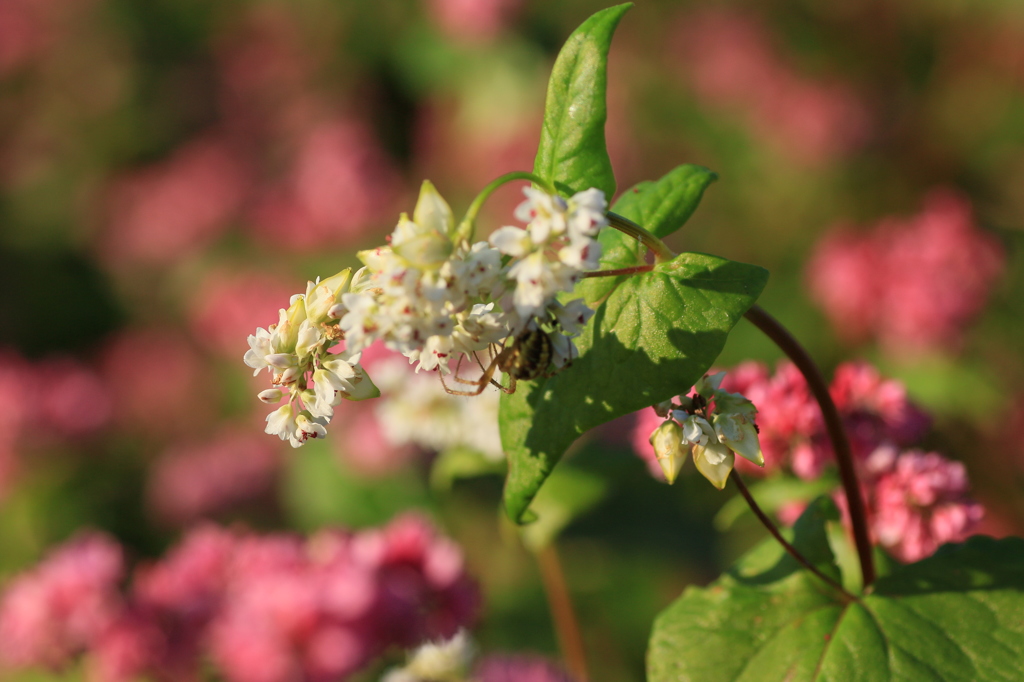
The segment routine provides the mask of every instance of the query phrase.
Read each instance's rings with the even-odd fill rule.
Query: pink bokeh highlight
[[[235,220],[249,189],[250,171],[227,142],[215,136],[193,140],[178,148],[164,161],[126,174],[113,182],[108,193],[106,226],[101,238],[100,257],[115,267],[128,263],[143,265],[172,265],[213,243]]]
[[[433,20],[444,32],[449,37],[460,42],[469,43],[483,43],[493,40],[509,25],[522,6],[522,0],[426,0],[426,5]]]
[[[703,8],[684,11],[676,21],[669,48],[672,65],[690,86],[697,99],[708,107],[733,114],[759,139],[771,146],[776,152],[808,166],[819,166],[842,158],[862,145],[871,133],[871,117],[863,101],[850,86],[835,79],[814,79],[797,73],[774,44],[769,30],[757,16],[732,9]]]
[[[310,129],[299,143],[291,165],[282,180],[268,187],[252,210],[250,228],[257,239],[270,249],[299,252],[353,244],[366,238],[371,231],[389,226],[389,222],[395,219],[393,208],[401,191],[401,181],[392,163],[365,124],[353,119],[336,119],[324,122]]]
[[[216,271],[206,276],[193,298],[189,314],[189,326],[197,342],[229,359],[240,359],[246,349],[245,340],[257,327],[266,326],[269,320],[276,320],[279,310],[300,287],[301,282],[288,280],[263,272],[240,272]]]
[[[966,330],[982,310],[994,285],[1005,268],[1005,254],[1000,242],[977,226],[969,200],[945,188],[928,194],[921,212],[907,218],[887,217],[867,230],[855,231],[842,225],[833,229],[816,245],[806,269],[810,292],[841,336],[851,342],[878,341],[888,352],[905,355],[926,350],[955,351],[962,346]]]
[[[247,428],[226,427],[207,439],[175,445],[166,450],[151,464],[147,489],[147,501],[157,518],[170,525],[184,525],[271,497],[282,463],[282,456],[278,444]]]

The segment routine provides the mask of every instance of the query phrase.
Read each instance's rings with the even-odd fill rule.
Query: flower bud
[[[697,469],[704,476],[719,490],[723,489],[735,463],[735,456],[732,450],[720,442],[709,440],[706,445],[692,445],[693,458]]]
[[[307,285],[307,289],[305,297],[305,305],[307,317],[313,324],[318,325],[332,318],[330,313],[336,304],[340,301],[342,293],[346,291],[352,277],[352,268],[346,268],[335,275],[321,281],[311,282]]]
[[[673,484],[685,460],[685,456],[681,449],[682,441],[682,429],[675,421],[667,420],[654,430],[649,440],[654,449],[657,460],[669,484]]]
[[[283,392],[279,389],[266,389],[258,394],[258,398],[263,402],[267,404],[276,404],[283,398]]]

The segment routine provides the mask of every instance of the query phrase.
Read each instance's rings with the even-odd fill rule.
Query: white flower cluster
[[[403,212],[386,245],[357,254],[364,265],[353,275],[348,269],[322,282],[310,283],[305,294],[294,296],[288,309],[281,311],[279,323],[250,336],[245,362],[257,371],[270,369],[274,387],[259,394],[262,401],[275,404],[287,395],[288,401],[267,418],[267,430],[298,447],[308,438],[323,437],[335,406],[343,399],[359,400],[380,395],[359,364],[360,353],[377,339],[418,365],[415,369],[451,373],[450,361],[491,347],[494,352],[527,330],[541,330],[551,342],[550,362],[561,369],[577,354],[572,341],[593,313],[580,298],[563,305],[555,299],[560,292],[570,292],[585,270],[596,267],[601,247],[594,238],[607,221],[605,197],[597,188],[581,192],[567,200],[532,188],[524,190],[527,198],[515,211],[528,228],[502,227],[486,242],[470,243],[456,227],[451,210],[429,181],[424,182],[411,219]],[[328,352],[342,338],[345,344],[343,353]]]
[[[329,352],[342,336],[337,324],[340,297],[350,284],[352,269],[347,269],[323,281],[309,282],[305,294],[293,295],[288,309],[281,309],[278,322],[267,329],[259,328],[248,339],[250,349],[245,353],[244,362],[254,369],[254,376],[265,368],[271,373],[273,388],[262,391],[258,399],[268,404],[276,404],[287,396],[286,403],[267,416],[266,433],[278,436],[298,448],[309,438],[324,437],[335,407],[344,399],[361,400],[378,396],[379,392],[359,364],[360,354],[349,350],[338,353]]]
[[[736,453],[759,466],[765,465],[754,420],[757,411],[752,402],[740,394],[727,392],[719,388],[726,373],[721,372],[709,377],[705,376],[695,385],[696,395],[682,398],[679,405],[663,404],[656,407],[660,414],[669,417],[651,434],[650,441],[668,482],[673,483],[685,459],[682,452],[682,446],[689,446],[697,469],[717,488],[722,489],[734,466]]]
[[[496,231],[488,242],[471,243],[456,236],[456,227],[450,207],[429,182],[424,182],[412,219],[403,213],[388,245],[358,254],[365,267],[356,273],[350,292],[342,295],[343,306],[347,311],[339,321],[350,350],[358,351],[379,338],[389,348],[405,355],[421,369],[451,373],[449,362],[461,355],[480,351],[529,329],[544,328],[552,342],[552,362],[560,368],[569,362],[575,350],[570,339],[579,333],[593,312],[579,299],[562,306],[555,298],[559,292],[570,291],[585,269],[595,267],[601,251],[594,237],[606,222],[604,194],[593,188],[566,200],[535,189],[525,189],[527,197],[515,214],[528,222],[528,228],[504,227]]]

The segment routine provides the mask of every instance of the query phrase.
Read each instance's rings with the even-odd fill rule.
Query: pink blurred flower
[[[166,643],[164,635],[157,622],[149,614],[126,607],[118,616],[96,639],[91,647],[86,664],[87,679],[91,682],[132,682],[141,678],[149,671],[158,670],[162,672],[160,679],[189,679],[170,674],[171,670],[160,665],[165,655]]]
[[[14,666],[67,664],[75,654],[87,653],[87,671],[97,682],[121,682],[143,676],[160,680],[195,681],[208,660],[218,673],[232,682],[333,681],[345,678],[390,648],[450,634],[474,620],[479,602],[475,584],[465,575],[461,550],[418,516],[400,517],[384,528],[354,534],[328,529],[307,538],[284,534],[259,535],[205,524],[194,529],[160,561],[138,567],[126,597],[117,591],[122,572],[120,548],[105,536],[89,533],[57,550],[36,569],[14,579],[0,603],[0,659]]]
[[[67,438],[81,437],[94,432],[106,424],[111,417],[112,401],[107,385],[95,371],[69,358],[54,358],[38,362],[33,371],[31,401],[35,408],[33,418],[53,429],[61,436]]]
[[[351,120],[334,120],[312,128],[301,143],[293,166],[284,182],[268,190],[252,213],[253,228],[257,237],[274,250],[302,251],[349,244],[363,237],[367,231],[394,219],[393,207],[400,189],[400,180],[392,164],[364,124]]]
[[[551,661],[539,656],[515,655],[491,655],[482,659],[478,665],[474,679],[480,682],[573,682],[573,678]]]
[[[894,447],[881,447],[867,459],[865,468],[874,478],[867,486],[872,530],[879,543],[903,562],[914,562],[931,555],[942,543],[964,541],[985,514],[981,505],[969,497],[966,470],[962,463],[947,460],[938,454],[912,450],[900,453]]]
[[[18,576],[8,585],[0,605],[0,660],[16,667],[36,665],[57,668],[67,664],[71,657],[89,648],[117,617],[122,605],[117,585],[123,574],[123,561],[120,546],[108,536],[94,532],[86,532],[79,535],[54,550],[34,569]]]
[[[210,244],[227,228],[235,217],[248,190],[248,172],[237,156],[223,140],[210,137],[193,141],[176,150],[167,160],[116,180],[110,188],[108,207],[109,218],[101,247],[103,259],[115,265],[123,262],[147,264],[170,265]]]
[[[262,144],[288,138],[309,126],[312,116],[319,114],[324,107],[316,102],[312,92],[311,83],[317,64],[316,52],[312,50],[296,24],[294,14],[281,7],[261,4],[242,9],[239,19],[232,23],[224,34],[215,39],[215,50],[219,80],[218,97],[225,125],[231,134],[250,143]]]
[[[930,417],[908,399],[904,385],[900,381],[883,379],[876,368],[865,362],[850,362],[837,366],[830,389],[830,393],[843,418],[855,455],[865,457],[883,443],[891,443],[903,447],[909,446],[923,438],[932,423]]]
[[[664,473],[657,459],[653,448],[650,442],[651,435],[657,427],[665,421],[662,417],[658,416],[652,407],[635,413],[635,420],[631,432],[631,443],[633,450],[646,464],[652,476],[659,480],[665,481]]]
[[[366,531],[353,538],[352,553],[358,563],[374,571],[380,583],[380,598],[374,609],[374,615],[381,640],[410,648],[426,640],[451,638],[461,627],[468,627],[476,619],[480,598],[476,586],[465,573],[462,553],[456,544],[447,538],[439,537],[429,523],[415,514],[407,514],[397,518],[383,529]],[[429,603],[430,609],[422,608]]]
[[[779,54],[766,27],[752,15],[731,10],[703,8],[695,11],[689,9],[679,17],[670,53],[680,66],[698,98],[711,107],[734,111],[761,138],[783,153],[802,163],[820,165],[841,156],[860,145],[866,138],[870,123],[866,107],[849,87],[838,82],[816,81],[797,74]]]
[[[807,267],[808,282],[813,294],[841,335],[855,341],[874,338],[890,351],[905,352],[934,349],[955,349],[961,344],[965,327],[982,309],[994,283],[1004,270],[1005,256],[997,240],[976,227],[968,200],[946,189],[930,192],[920,213],[907,219],[889,218],[880,222],[869,232],[857,235],[843,229],[834,230],[818,244]]]
[[[788,465],[802,478],[817,478],[821,473],[831,454],[820,444],[822,430],[821,413],[801,373],[791,362],[779,362],[774,375],[769,375],[767,367],[758,362],[745,362],[727,373],[721,386],[725,390],[742,394],[752,401],[759,411],[755,422],[760,430],[759,437],[765,461],[764,469],[738,460],[737,467],[743,474],[764,475]]]
[[[208,276],[201,285],[191,307],[190,326],[194,336],[199,342],[229,358],[236,359],[245,351],[244,340],[257,326],[265,326],[268,320],[276,319],[279,308],[285,305],[295,288],[294,282],[290,284],[268,273],[244,272],[235,273],[217,272]]]
[[[281,456],[276,444],[248,430],[225,429],[200,443],[174,446],[162,453],[152,466],[147,487],[148,502],[160,519],[175,525],[182,525],[229,510],[239,505],[257,500],[271,494],[281,463]]]
[[[67,31],[69,24],[80,16],[82,10],[90,7],[93,3],[89,0],[0,0],[0,78],[32,64],[47,55],[50,49],[57,44]]]
[[[127,329],[111,339],[104,350],[102,361],[102,373],[114,400],[114,416],[118,423],[132,431],[166,435],[188,426],[192,431],[210,399],[210,382],[205,381],[201,359],[185,338],[177,332],[167,329]]]
[[[427,5],[433,19],[451,38],[469,43],[486,42],[493,39],[508,25],[522,5],[522,0],[427,0]]]

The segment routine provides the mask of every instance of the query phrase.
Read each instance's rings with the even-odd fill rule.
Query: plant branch
[[[852,452],[843,423],[824,379],[816,365],[807,352],[786,329],[760,306],[754,305],[744,316],[780,347],[804,376],[812,393],[820,406],[838,466],[851,520],[854,539],[861,568],[864,588],[873,583],[876,577],[871,544],[868,533],[866,508],[855,470]]]
[[[456,238],[471,241],[477,216],[483,205],[493,192],[505,184],[518,180],[529,181],[541,187],[550,194],[556,194],[556,190],[551,184],[542,178],[532,173],[524,171],[515,171],[503,175],[494,180],[482,189],[476,198],[474,199],[456,230]]]
[[[850,593],[839,583],[822,572],[807,559],[791,544],[783,537],[777,527],[758,505],[751,494],[737,471],[733,469],[731,476],[737,487],[753,512],[771,534],[793,558],[808,570],[852,601],[857,601],[856,597]]]
[[[643,265],[624,268],[604,270],[591,271],[583,273],[582,278],[608,277],[630,275],[653,271],[654,265]]]
[[[673,260],[676,255],[663,241],[636,223],[618,214],[609,211],[607,215],[610,226],[638,240],[654,253],[656,262],[663,262]]]
[[[548,544],[536,553],[544,587],[555,628],[557,639],[569,672],[577,682],[589,682],[589,677],[582,639],[558,554],[553,544]]]

